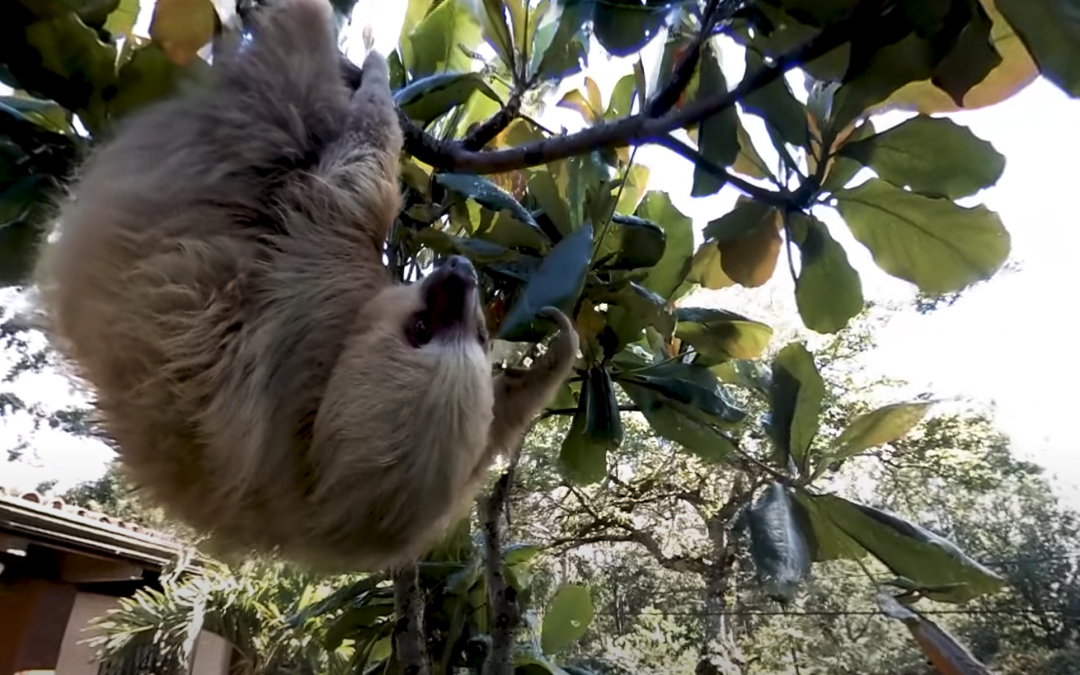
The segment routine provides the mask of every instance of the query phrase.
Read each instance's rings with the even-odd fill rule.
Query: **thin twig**
[[[396,629],[397,650],[402,674],[407,675],[428,675],[430,670],[426,648],[424,622],[424,602],[419,588],[418,569],[416,565],[410,565],[394,572],[395,609],[398,617]]]
[[[509,98],[504,106],[491,117],[474,128],[461,142],[462,147],[471,151],[479,150],[505,130],[518,115],[520,111],[522,97],[520,92],[515,91]]]

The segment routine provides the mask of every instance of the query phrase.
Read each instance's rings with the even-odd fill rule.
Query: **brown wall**
[[[74,586],[39,579],[15,578],[6,579],[0,575],[0,675],[12,675],[17,672],[27,670],[52,670],[56,668],[64,635],[76,596],[76,590]]]

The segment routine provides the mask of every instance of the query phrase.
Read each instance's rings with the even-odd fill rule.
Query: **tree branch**
[[[393,579],[394,586],[395,608],[398,618],[395,630],[397,637],[397,648],[402,674],[407,675],[427,675],[430,671],[427,658],[424,622],[424,602],[419,588],[418,569],[416,565],[410,565],[403,569],[395,571]]]
[[[505,105],[487,120],[475,127],[461,142],[461,146],[469,151],[479,150],[505,130],[518,115],[521,108],[521,92],[514,91],[511,95]]]
[[[491,635],[492,639],[491,648],[483,668],[484,675],[510,675],[513,671],[511,656],[514,632],[520,619],[516,590],[507,582],[502,557],[502,521],[518,459],[525,437],[512,455],[509,467],[496,483],[491,493],[484,502],[482,511],[488,602],[493,618]]]
[[[822,56],[847,42],[857,32],[872,30],[881,13],[863,10],[861,2],[849,16],[826,27],[816,36],[802,45],[776,58],[772,64],[744,77],[736,88],[689,104],[676,111],[654,118],[644,112],[577,132],[496,151],[470,151],[462,143],[435,139],[421,129],[404,115],[400,114],[406,150],[418,159],[440,170],[481,174],[498,173],[540,165],[603,148],[623,147],[653,142],[674,130],[697,123],[768,85],[796,65]],[[868,3],[876,7],[885,0]]]

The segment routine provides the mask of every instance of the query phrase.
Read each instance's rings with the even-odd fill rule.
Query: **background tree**
[[[870,449],[898,440],[925,416],[931,401],[903,401],[847,419],[832,434],[828,390],[817,361],[801,341],[767,352],[773,329],[737,313],[684,305],[689,290],[765,285],[783,260],[795,282],[795,298],[804,327],[823,335],[841,332],[865,307],[860,274],[819,214],[832,209],[880,268],[931,297],[947,296],[992,276],[1007,260],[1010,239],[998,216],[984,206],[959,205],[1001,176],[1005,158],[963,126],[931,113],[997,104],[1041,74],[1072,95],[1080,86],[1069,0],[841,0],[824,4],[794,0],[660,2],[628,0],[409,0],[398,48],[388,57],[407,144],[401,165],[404,207],[387,243],[387,261],[401,280],[417,279],[436,257],[460,252],[478,267],[502,361],[525,359],[540,332],[538,308],[553,304],[574,317],[583,341],[584,361],[549,413],[571,419],[560,445],[559,468],[574,488],[616,493],[607,480],[624,439],[623,413],[636,415],[662,442],[636,449],[650,456],[676,449],[724,474],[754,504],[747,516],[756,568],[771,595],[789,602],[815,563],[875,557],[910,590],[940,602],[961,603],[1000,589],[1004,580],[939,536],[888,513],[829,492],[828,474]],[[249,3],[158,0],[147,39],[131,35],[138,1],[0,0],[0,80],[15,90],[0,101],[0,274],[7,285],[27,284],[34,252],[51,225],[51,200],[81,157],[137,108],[205,75],[218,34],[242,29]],[[514,597],[528,587],[510,571],[530,557],[501,545],[501,522],[513,479],[513,461],[481,508],[482,545],[453,544],[452,566],[461,571],[483,557],[486,575],[399,577],[398,612],[417,615],[417,599],[484,589],[490,621],[477,623],[477,636],[489,636],[487,672],[557,668],[542,656],[575,635],[582,621],[566,611],[593,612],[574,586],[557,592],[547,620],[537,649],[508,658],[521,607]],[[663,192],[647,190],[648,172],[635,163],[635,149],[656,143],[695,163],[692,196],[710,195],[729,185],[743,194],[732,210],[708,223],[697,246],[691,222]],[[633,56],[658,36],[664,43],[652,78],[639,57],[609,93],[589,78],[557,103],[581,113],[586,128],[558,135],[538,124],[533,116],[559,82],[579,72],[593,44],[617,57]],[[407,631],[398,636],[393,658],[406,671],[424,672],[436,646]],[[742,52],[745,73],[732,87],[718,58],[722,43]],[[872,115],[890,107],[918,111],[899,126],[878,132]],[[745,125],[752,116],[765,126],[765,139],[751,139]],[[440,635],[445,617],[428,613],[429,629]],[[736,505],[708,498],[703,513]],[[775,167],[761,157],[763,140],[778,159]],[[576,627],[558,639],[550,637],[559,625]],[[768,478],[739,483],[742,473]],[[466,652],[455,647],[447,667]],[[338,1],[343,18],[352,5]]]

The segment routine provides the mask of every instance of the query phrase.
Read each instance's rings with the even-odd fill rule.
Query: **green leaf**
[[[612,224],[609,228],[604,244],[600,251],[600,255],[606,257],[608,250],[613,249],[611,258],[603,264],[605,268],[627,270],[632,269],[651,268],[661,260],[666,248],[666,233],[655,223],[632,216],[617,215],[612,216]]]
[[[511,262],[517,259],[520,255],[504,246],[475,237],[462,237],[451,235],[444,231],[429,227],[425,227],[414,234],[416,243],[444,255],[456,254],[463,255],[475,264],[482,267],[497,262]]]
[[[746,96],[742,102],[743,109],[760,117],[775,129],[784,142],[799,147],[809,147],[807,115],[804,107],[793,95],[784,77],[779,77],[767,85]],[[761,55],[748,48],[746,55],[745,79],[752,77],[765,67]]]
[[[620,412],[610,376],[603,367],[589,369],[583,382],[577,410],[568,433],[561,446],[560,461],[565,476],[577,485],[586,486],[600,481],[607,476],[607,453],[618,448],[622,441],[623,431]]]
[[[626,282],[609,286],[590,289],[589,297],[595,304],[608,303],[608,324],[617,335],[620,345],[630,344],[640,339],[642,331],[649,325],[662,336],[669,337],[674,333],[675,319],[671,309],[665,299],[634,282]]]
[[[627,394],[646,419],[655,433],[668,440],[676,443],[706,462],[717,463],[729,459],[735,452],[735,446],[731,439],[711,426],[689,416],[682,407],[678,407],[658,391],[624,381],[620,377],[619,384]]]
[[[536,324],[540,313],[546,306],[554,306],[570,316],[583,287],[591,259],[593,235],[592,225],[586,224],[556,244],[543,260],[524,288],[519,293],[499,328],[497,338],[509,341],[536,341],[539,334]]]
[[[785,487],[780,483],[772,482],[765,489],[757,501],[748,509],[747,514],[750,536],[750,550],[758,575],[770,598],[785,603],[790,601],[809,574],[811,566],[810,550],[795,513],[793,502]]]
[[[591,623],[594,613],[592,601],[588,590],[585,586],[567,584],[561,586],[545,610],[541,635],[541,643],[544,654],[557,653],[568,647],[583,636]]]
[[[481,28],[470,6],[470,0],[444,0],[421,21],[407,38],[412,56],[410,61],[404,61],[415,79],[441,72],[469,72],[473,70],[473,61],[461,47],[474,52],[482,39]]]
[[[600,44],[611,55],[621,57],[637,52],[659,32],[671,8],[668,3],[649,0],[643,5],[639,0],[607,0],[593,3],[593,35]]]
[[[981,595],[998,591],[1005,585],[1003,579],[965,554],[952,542],[920,526],[905,520],[894,514],[843,499],[834,495],[808,496],[817,506],[819,514],[828,518],[835,526],[882,562],[897,576],[904,577],[925,588],[943,588],[938,592],[926,594],[933,600],[942,602],[963,603]]]
[[[748,414],[729,400],[715,374],[706,367],[674,361],[665,361],[632,371],[624,371],[616,374],[621,386],[628,383],[656,391],[685,414],[700,419],[706,423],[729,426],[742,422]]]
[[[735,106],[730,106],[704,119],[700,124],[698,132],[698,148],[703,157],[718,167],[726,167],[734,163],[740,152],[740,144],[738,135],[739,121]],[[711,42],[707,42],[702,51],[700,64],[699,85],[697,92],[698,97],[710,97],[729,90],[719,62],[719,56]],[[698,197],[714,194],[720,190],[726,181],[696,165],[694,174],[691,196]]]
[[[849,143],[841,149],[840,154],[854,159],[871,168],[883,179],[899,187],[910,187],[913,191],[929,197],[940,197],[955,199],[968,196],[997,182],[1004,170],[1005,158],[995,150],[989,142],[979,139],[968,129],[947,118],[935,118],[919,115],[895,127],[865,139]]]
[[[798,310],[805,326],[819,333],[836,333],[848,325],[850,319],[858,315],[865,307],[860,275],[850,264],[844,248],[832,238],[826,225],[812,215],[793,211],[790,215],[790,230],[801,254],[801,264],[795,287],[795,294]]]
[[[503,0],[483,0],[483,11],[479,14],[485,38],[502,61],[512,72],[515,67],[515,60],[514,43],[506,22],[505,11],[505,5]]]
[[[415,80],[394,95],[395,103],[412,119],[424,126],[457,106],[464,105],[474,93],[479,92],[497,103],[501,103],[497,95],[478,73],[440,73]]]
[[[645,196],[635,213],[639,218],[657,223],[664,231],[666,240],[664,254],[641,283],[644,287],[667,299],[679,288],[689,271],[694,249],[692,219],[682,213],[675,207],[666,193],[658,191],[650,191]]]
[[[612,90],[608,104],[603,116],[606,121],[616,120],[631,114],[634,97],[637,85],[635,72],[622,76]]]
[[[995,5],[1019,36],[1021,40],[1038,65],[1042,75],[1073,97],[1080,97],[1080,63],[1076,46],[1080,43],[1080,7],[1071,0],[995,0]]]
[[[531,70],[538,75],[538,81],[562,80],[581,70],[581,64],[587,57],[587,38],[583,30],[591,7],[585,1],[575,3],[558,3],[561,9],[561,14],[557,23],[550,24],[538,32]]]
[[[825,394],[825,384],[816,366],[813,356],[802,343],[791,343],[784,347],[773,360],[770,394],[771,414],[771,434],[779,452],[778,463],[782,468],[787,468],[789,457],[801,472],[805,472],[808,451],[819,427],[819,419]]]
[[[502,551],[504,564],[508,566],[519,565],[528,562],[534,558],[541,552],[541,547],[534,544],[519,544],[504,546]]]
[[[716,309],[679,307],[676,311],[676,336],[682,341],[691,345],[699,355],[695,362],[700,365],[711,366],[733,359],[753,359],[759,357],[768,346],[773,332],[769,326],[732,312]]]
[[[149,43],[133,51],[130,59],[120,68],[116,95],[109,103],[109,110],[113,121],[148,104],[161,99],[174,91],[185,76],[185,71],[172,62],[158,43]]]
[[[534,229],[542,235],[542,231],[531,214],[510,194],[490,180],[484,177],[472,174],[452,173],[440,173],[435,175],[436,182],[450,190],[472,199],[483,206],[496,212],[509,211],[517,220]]]
[[[849,458],[867,449],[892,442],[906,435],[922,420],[933,403],[922,401],[890,404],[856,417],[834,442],[833,447],[821,460],[814,475],[821,475],[829,464]]]
[[[731,286],[735,283],[723,270],[719,248],[714,242],[706,241],[699,248],[692,258],[691,268],[685,280],[686,284],[698,284],[703,287],[712,290],[717,290]]]
[[[55,133],[68,134],[73,133],[68,117],[67,111],[61,106],[51,101],[19,96],[0,96],[0,113],[7,115],[18,120],[30,123]]]
[[[118,7],[109,14],[104,25],[105,29],[113,35],[117,37],[124,36],[130,33],[137,21],[140,12],[141,0],[120,0]]]
[[[577,112],[587,124],[591,125],[596,123],[600,118],[600,112],[594,109],[587,96],[580,90],[575,89],[567,92],[556,104],[557,107],[562,107]]]
[[[775,211],[775,207],[746,197],[740,197],[736,202],[732,210],[720,217],[709,222],[703,230],[703,237],[707,240],[723,243],[737,240],[747,236],[755,231],[761,223]]]
[[[838,209],[855,237],[870,250],[877,265],[887,273],[915,284],[925,293],[936,295],[957,291],[975,282],[990,278],[1006,260],[1010,249],[1010,237],[997,214],[982,205],[966,209],[948,200],[929,198],[905,191],[879,179],[872,179],[855,188],[836,191]]]
[[[43,191],[47,184],[45,176],[38,174],[32,174],[23,177],[8,185],[4,186],[0,192],[0,229],[25,220],[35,205],[44,199]]]

